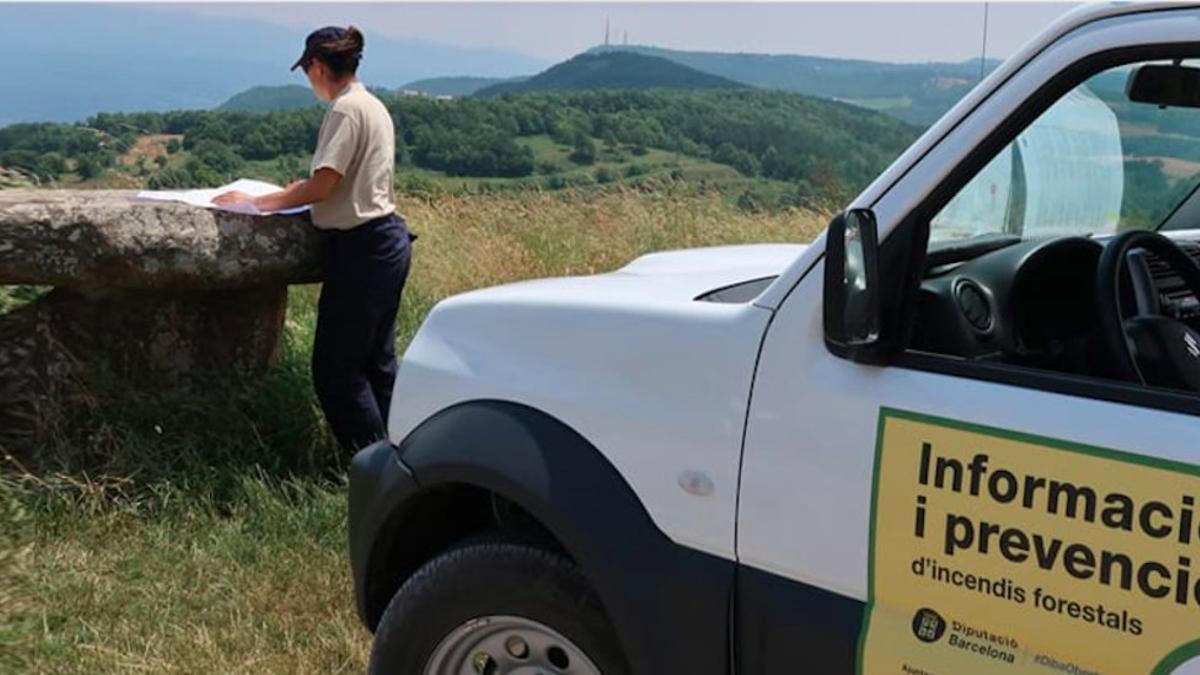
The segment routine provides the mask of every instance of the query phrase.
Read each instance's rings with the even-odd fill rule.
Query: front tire
[[[393,597],[380,620],[371,653],[369,673],[380,675],[458,675],[465,673],[504,675],[511,673],[540,672],[568,675],[627,675],[628,671],[611,627],[596,596],[574,563],[561,555],[525,544],[501,542],[473,543],[445,552],[420,568]]]

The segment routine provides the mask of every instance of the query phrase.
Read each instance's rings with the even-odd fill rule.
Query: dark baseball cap
[[[327,26],[316,30],[308,35],[304,52],[291,68],[292,72],[299,67],[307,65],[314,57],[329,53],[325,46],[343,39],[347,34],[347,29],[335,26]]]

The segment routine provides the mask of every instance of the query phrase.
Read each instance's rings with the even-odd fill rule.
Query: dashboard
[[[1104,240],[1081,237],[1023,240],[1013,237],[992,240],[974,250],[960,243],[930,247],[929,265],[921,284],[912,349],[968,359],[992,360],[1079,374],[1101,374],[1106,370],[1099,340],[1095,305],[1097,268]],[[1200,303],[1166,264],[1147,254],[1145,260],[1165,314],[1200,328]],[[1132,283],[1126,279],[1122,285],[1122,311],[1131,316],[1133,310]],[[1200,263],[1200,243],[1175,240],[1195,260]]]

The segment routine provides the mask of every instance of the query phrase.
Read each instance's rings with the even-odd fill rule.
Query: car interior
[[[1096,75],[1054,104],[985,167],[932,219],[910,350],[972,361],[984,361],[1200,393],[1200,161],[1190,153],[1200,146],[1200,70],[1176,62],[1128,65]]]
[[[1115,282],[1119,293],[1114,300],[1099,294],[1105,285],[1098,282],[1102,254],[1117,238],[1069,236],[1023,240],[1018,237],[989,237],[973,246],[932,246],[919,294],[918,316],[912,343],[912,349],[970,359],[984,359],[1074,374],[1126,379],[1116,363],[1122,357],[1113,354],[1100,319],[1102,305],[1115,304],[1121,327],[1138,346],[1135,356],[1147,361],[1144,367],[1159,375],[1145,384],[1183,389],[1184,380],[1172,378],[1168,336],[1141,336],[1138,319],[1167,319],[1200,331],[1200,307],[1195,289],[1185,281],[1185,274],[1200,275],[1200,243],[1190,238],[1171,239],[1158,235],[1169,246],[1176,247],[1187,260],[1185,269],[1178,261],[1140,248],[1126,252],[1125,265],[1104,271],[1121,277]],[[1177,338],[1191,359],[1200,357],[1200,345],[1191,347],[1182,331]]]

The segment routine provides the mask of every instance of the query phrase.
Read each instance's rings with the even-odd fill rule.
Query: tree
[[[0,165],[19,168],[29,171],[33,171],[36,167],[39,158],[36,152],[30,150],[18,149],[16,150],[9,150],[0,154]]]
[[[573,148],[573,152],[569,155],[569,159],[573,162],[580,165],[589,165],[595,162],[596,156],[596,145],[591,137],[581,133],[575,137]]]
[[[744,176],[753,177],[759,174],[759,161],[746,150],[734,147],[730,142],[724,142],[713,152],[712,159],[717,162],[731,166]]]
[[[225,177],[196,157],[193,157],[188,159],[183,168],[187,175],[191,186],[214,187],[226,181]]]
[[[619,149],[619,142],[615,134],[611,128],[609,128],[604,130],[603,139],[606,151],[615,152]]]
[[[159,190],[164,189],[175,189],[188,188],[197,186],[191,174],[187,171],[183,169],[173,168],[163,168],[149,176],[146,182],[149,189]]]
[[[625,177],[635,177],[644,175],[649,173],[650,169],[647,165],[639,162],[640,163],[633,163],[628,166],[625,171]]]
[[[232,177],[243,167],[244,161],[229,145],[213,140],[204,140],[197,143],[193,149],[194,158],[211,171],[223,177]]]
[[[265,132],[262,128],[251,131],[241,143],[241,154],[251,160],[261,160],[274,158],[279,155],[279,145],[277,137],[269,131]]]
[[[764,205],[764,201],[762,195],[758,194],[749,188],[741,193],[736,202],[737,207],[742,210],[747,212],[754,213],[761,211]]]
[[[36,163],[35,171],[41,179],[50,181],[57,180],[61,175],[67,171],[67,164],[64,156],[59,152],[49,152],[40,156]]]
[[[595,169],[594,176],[597,183],[604,184],[611,183],[619,178],[619,174],[612,169],[606,166],[602,166]]]
[[[295,156],[281,156],[276,160],[275,169],[275,176],[277,181],[282,184],[286,184],[299,179],[306,177],[308,173],[307,169]]]
[[[781,177],[782,167],[778,152],[773,145],[767,148],[762,155],[760,161],[761,170],[763,175],[769,177]]]
[[[86,180],[97,177],[104,172],[104,165],[99,156],[94,153],[81,156],[76,162],[76,171],[82,179]]]

